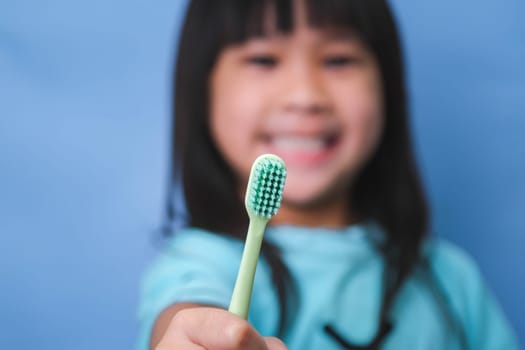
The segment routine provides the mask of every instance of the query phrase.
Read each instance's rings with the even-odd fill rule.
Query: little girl
[[[164,250],[145,278],[141,304],[141,333],[138,349],[208,349],[212,350],[265,349],[320,350],[345,349],[517,349],[517,342],[501,311],[485,285],[475,264],[461,251],[447,243],[427,238],[428,222],[427,206],[411,150],[400,43],[390,9],[384,0],[192,0],[189,6],[179,46],[175,80],[174,110],[173,183],[182,183],[186,202],[185,227],[171,234]],[[262,153],[275,153],[285,160],[288,172],[281,208],[268,227],[256,276],[248,322],[227,311],[241,256],[248,220],[242,200],[252,162]],[[183,212],[170,204],[168,211],[171,219]]]

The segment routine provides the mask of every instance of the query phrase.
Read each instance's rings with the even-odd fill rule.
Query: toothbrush
[[[286,167],[284,161],[276,155],[270,154],[263,154],[256,159],[252,166],[248,182],[245,198],[245,205],[250,221],[244,248],[239,269],[230,304],[229,311],[245,319],[247,319],[253,285],[256,268],[264,233],[265,227],[272,216],[276,214],[280,206],[286,175]]]

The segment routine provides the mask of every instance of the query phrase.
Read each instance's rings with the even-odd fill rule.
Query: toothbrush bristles
[[[256,164],[252,178],[251,190],[249,194],[249,203],[255,214],[269,219],[277,213],[281,202],[286,174],[286,169],[284,163],[280,158],[274,157],[262,157]]]

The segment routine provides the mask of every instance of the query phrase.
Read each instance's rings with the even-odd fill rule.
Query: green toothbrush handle
[[[256,268],[265,229],[268,219],[255,215],[251,219],[249,224],[248,231],[239,269],[229,308],[229,311],[247,320]]]

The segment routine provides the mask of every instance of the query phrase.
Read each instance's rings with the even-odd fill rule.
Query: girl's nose
[[[298,63],[291,63],[286,69],[281,80],[282,84],[280,89],[282,107],[287,112],[294,112],[309,114],[321,114],[326,112],[329,108],[329,101],[321,69],[311,63],[303,62]]]

